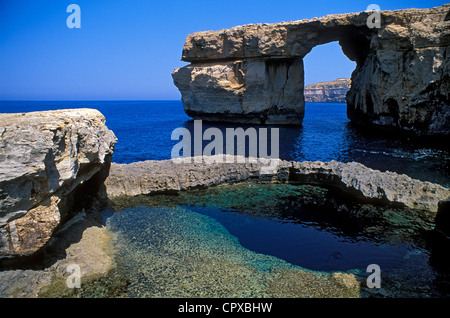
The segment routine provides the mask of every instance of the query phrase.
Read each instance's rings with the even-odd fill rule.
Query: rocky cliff
[[[346,102],[345,98],[348,91],[350,89],[351,79],[341,78],[333,81],[323,82],[313,84],[305,86],[304,91],[305,102],[332,103],[344,103]]]
[[[379,11],[380,27],[368,28],[367,21],[373,17],[374,11],[333,15],[307,20],[269,24],[251,24],[218,31],[199,32],[189,35],[184,44],[182,60],[192,64],[173,71],[174,84],[179,88],[186,113],[195,119],[216,120],[240,123],[300,124],[304,113],[304,99],[303,58],[315,46],[338,40],[345,55],[358,65],[352,75],[352,85],[347,96],[348,116],[354,122],[366,125],[387,127],[412,132],[418,135],[450,135],[450,109],[449,105],[450,79],[450,61],[447,57],[450,40],[450,4],[439,7],[427,9],[411,9],[392,11]]]
[[[83,209],[90,198],[95,199],[104,194],[103,182],[108,174],[116,139],[115,135],[105,126],[105,119],[99,111],[88,109],[78,109],[12,114],[0,114],[0,259],[21,257],[33,255],[46,245],[55,231],[69,218]]]

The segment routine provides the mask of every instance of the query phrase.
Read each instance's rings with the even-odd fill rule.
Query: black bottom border
[[[245,315],[260,315],[271,316],[290,315],[294,314],[300,316],[322,315],[326,314],[333,315],[341,314],[355,316],[360,316],[377,314],[384,315],[393,310],[399,311],[403,314],[410,313],[417,313],[421,310],[428,308],[434,312],[440,308],[448,308],[450,304],[450,298],[437,299],[433,298],[389,299],[373,298],[363,299],[314,299],[242,298],[159,298],[146,299],[142,298],[136,299],[96,299],[92,298],[86,299],[61,299],[0,299],[0,305],[7,306],[13,305],[20,306],[24,312],[28,310],[35,313],[40,308],[49,308],[62,306],[67,309],[67,315],[86,310],[90,313],[97,312],[103,316],[108,312],[116,313],[120,310],[126,310],[125,314],[130,310],[135,313],[139,310],[147,316],[160,317],[176,315],[186,315],[198,317],[207,317],[230,316],[238,314]]]

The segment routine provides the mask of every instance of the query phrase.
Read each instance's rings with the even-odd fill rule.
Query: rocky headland
[[[350,88],[351,83],[351,79],[340,78],[332,81],[323,82],[307,85],[305,86],[304,91],[305,102],[320,103],[346,103],[345,97]]]
[[[303,58],[316,46],[338,40],[345,55],[357,64],[351,78],[351,87],[346,97],[348,117],[352,122],[366,126],[390,128],[420,136],[450,136],[450,109],[449,105],[450,79],[450,63],[447,57],[450,40],[449,5],[427,9],[410,9],[391,11],[379,11],[380,27],[369,28],[367,22],[375,11],[331,15],[307,20],[266,24],[252,24],[216,31],[208,31],[191,34],[187,37],[183,49],[182,60],[192,64],[176,69],[173,73],[174,82],[180,91],[186,113],[195,119],[239,123],[268,124],[300,124],[304,115],[304,81]]]

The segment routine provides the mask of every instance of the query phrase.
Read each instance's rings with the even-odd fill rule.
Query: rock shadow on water
[[[349,279],[357,284],[339,295],[370,297],[441,297],[448,294],[446,273],[430,262],[431,254],[429,237],[433,230],[431,218],[422,211],[357,202],[326,188],[304,185],[243,183],[165,194],[116,199],[113,204],[116,210],[107,220],[108,228],[116,234],[121,266],[137,276],[126,278],[132,281],[129,293],[134,297],[234,297],[336,297],[316,290],[329,286],[323,290],[333,290],[334,278],[343,276],[348,283]],[[381,261],[384,283],[382,290],[369,290],[366,285],[366,266]],[[294,236],[277,237],[278,233],[284,234],[285,225],[310,233],[312,241],[307,241],[299,250],[291,249],[297,243]],[[283,225],[276,231],[275,225]],[[315,287],[309,291],[309,284]]]
[[[7,298],[68,298],[91,297],[120,297],[126,287],[126,282],[122,277],[115,275],[114,247],[112,245],[112,239],[110,234],[102,224],[100,219],[92,213],[87,213],[83,211],[78,214],[61,227],[40,253],[32,258],[20,260],[20,266],[16,263],[3,265],[0,271],[0,297]],[[68,266],[75,264],[80,267],[81,281],[81,288],[68,288],[67,280],[73,273]]]
[[[181,207],[150,207],[139,206],[134,208],[126,209],[108,218],[106,227],[116,235],[119,254],[117,260],[118,266],[129,282],[128,297],[279,297],[283,298],[292,297],[359,297],[359,284],[353,274],[316,272],[305,269],[269,255],[259,254],[242,247],[237,238],[233,236],[219,223],[212,218]]]

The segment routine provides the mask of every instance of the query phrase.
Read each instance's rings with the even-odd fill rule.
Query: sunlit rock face
[[[212,63],[192,64],[181,69],[174,74],[175,83],[183,93],[183,102],[187,114],[192,117],[212,121],[222,121],[252,123],[257,124],[261,123],[274,124],[296,124],[300,122],[303,116],[304,107],[303,92],[303,60],[298,58],[284,59],[253,59],[237,60]]]
[[[320,103],[345,103],[346,94],[350,88],[351,83],[350,79],[340,78],[332,81],[321,82],[305,86],[304,94],[305,98],[305,102]]]
[[[99,111],[90,109],[76,109],[26,113],[0,114],[0,260],[32,256],[44,247],[59,227],[77,212],[83,209],[83,204],[98,196],[105,195],[103,183],[108,174],[114,148],[117,139],[112,131],[107,128],[104,117]]]
[[[216,155],[205,160],[197,162],[191,158],[176,159],[160,161],[145,161],[128,164],[112,164],[109,176],[105,181],[108,197],[113,197],[146,195],[164,192],[175,192],[200,188],[206,188],[220,185],[247,182],[268,182],[316,185],[337,188],[360,200],[377,202],[386,205],[404,206],[409,208],[429,211],[436,214],[439,202],[450,198],[450,190],[440,185],[413,179],[408,176],[387,171],[383,172],[371,169],[359,163],[354,162],[344,163],[334,161],[328,162],[294,162],[279,160],[270,174],[266,170],[268,162],[264,159]]]
[[[450,109],[449,104],[450,68],[447,56],[450,37],[449,5],[428,9],[411,9],[391,11],[379,11],[380,22],[379,27],[369,28],[367,22],[377,12],[371,11],[333,15],[307,20],[269,24],[251,24],[218,31],[197,32],[188,36],[183,49],[182,60],[192,64],[175,70],[172,75],[175,85],[179,88],[186,113],[196,119],[242,123],[255,123],[298,124],[302,121],[304,110],[304,95],[303,57],[316,46],[338,40],[345,55],[357,64],[351,78],[352,84],[346,98],[348,106],[348,118],[359,124],[391,127],[421,135],[450,135]]]

